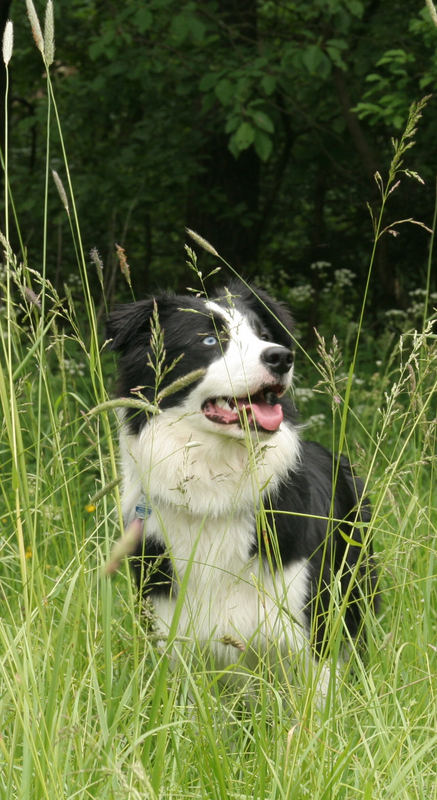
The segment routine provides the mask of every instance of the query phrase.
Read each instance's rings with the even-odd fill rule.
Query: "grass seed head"
[[[13,24],[11,20],[8,20],[6,23],[3,36],[3,43],[2,47],[3,59],[5,66],[8,66],[10,60],[12,55],[13,47]]]
[[[120,267],[120,269],[127,282],[130,288],[132,286],[131,281],[131,277],[129,263],[128,265],[125,249],[116,243],[115,246]]]
[[[69,215],[69,209],[67,196],[62,182],[60,177],[56,170],[52,169],[52,175],[57,189],[63,206]]]
[[[211,254],[219,258],[219,254],[217,251],[208,241],[198,234],[189,228],[185,228],[187,233],[198,245]]]
[[[92,262],[96,268],[97,274],[101,286],[103,289],[103,262],[101,257],[96,247],[93,247],[90,251],[90,258]]]
[[[54,44],[54,22],[53,5],[52,0],[48,0],[46,7],[45,18],[44,43],[44,51],[46,66],[50,66],[54,60],[55,45]]]
[[[34,305],[41,311],[41,303],[38,295],[29,287],[25,286],[24,289],[24,294],[27,301],[30,305]]]
[[[38,49],[44,57],[45,56],[44,47],[44,41],[37,13],[34,5],[32,0],[26,0],[26,6],[27,12],[31,27],[33,37],[35,41],[36,45]]]

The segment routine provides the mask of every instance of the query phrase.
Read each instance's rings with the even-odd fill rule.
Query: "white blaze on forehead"
[[[246,316],[233,306],[225,308],[214,302],[208,301],[205,306],[213,314],[222,318],[226,325],[229,336],[229,341],[223,349],[223,357],[232,371],[236,366],[236,358],[243,367],[245,372],[250,372],[260,366],[262,353],[267,349],[275,345],[287,349],[284,345],[260,338],[251,323],[256,319],[256,315]],[[287,375],[283,375],[283,383],[290,385],[293,373],[293,366]],[[270,381],[272,375],[269,373]]]
[[[206,306],[213,314],[221,317],[226,324],[231,342],[235,343],[242,354],[250,347],[257,343],[260,351],[266,347],[266,342],[260,339],[255,332],[246,317],[234,307],[230,306],[225,308],[211,301],[207,301]]]
[[[242,315],[230,306],[228,308],[224,308],[218,304],[212,301],[207,301],[205,304],[207,309],[213,314],[218,316],[222,318],[231,329],[233,322],[234,314],[237,313],[241,317]]]

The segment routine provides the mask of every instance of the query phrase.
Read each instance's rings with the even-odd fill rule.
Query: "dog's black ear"
[[[283,301],[274,300],[267,292],[257,287],[253,287],[256,294],[258,303],[257,308],[258,314],[267,322],[276,326],[278,324],[290,334],[291,334],[294,328],[294,321],[289,309]]]
[[[110,350],[122,350],[127,347],[134,338],[138,339],[141,334],[149,338],[150,332],[150,320],[153,310],[153,299],[149,299],[116,306],[107,319],[106,324],[106,339],[111,340],[109,346]]]

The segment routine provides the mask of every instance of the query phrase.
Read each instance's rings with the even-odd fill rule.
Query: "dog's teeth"
[[[231,410],[228,400],[222,397],[216,399],[215,404],[221,408],[225,410]]]

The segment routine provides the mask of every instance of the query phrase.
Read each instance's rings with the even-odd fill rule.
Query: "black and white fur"
[[[178,637],[190,637],[209,652],[216,666],[222,668],[244,658],[249,663],[273,647],[284,656],[300,653],[321,655],[327,640],[325,620],[330,603],[336,615],[345,595],[348,600],[342,623],[353,637],[361,625],[362,595],[368,593],[361,544],[370,510],[362,497],[362,485],[343,456],[338,463],[329,452],[316,443],[301,441],[289,390],[293,378],[292,320],[286,308],[262,291],[234,283],[211,299],[169,294],[117,307],[108,319],[107,335],[112,349],[119,352],[119,396],[128,397],[139,390],[151,403],[167,385],[201,367],[204,376],[162,400],[159,414],[152,415],[130,409],[121,411],[122,508],[126,527],[133,523],[144,497],[147,511],[142,542],[132,561],[138,584],[153,599],[158,629],[164,638],[170,628],[182,581],[185,593],[177,628]],[[156,387],[156,357],[151,344],[151,323],[155,302],[164,339],[165,366],[173,365]],[[335,493],[332,489],[332,477],[336,472]]]

